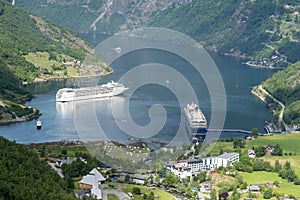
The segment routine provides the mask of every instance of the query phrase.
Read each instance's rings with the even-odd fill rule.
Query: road
[[[279,116],[278,123],[279,121],[281,125],[282,122],[283,124],[284,125],[286,130],[289,131],[289,128],[285,122],[284,123],[283,116],[285,108],[285,105],[274,97],[267,91],[264,89],[262,85],[260,85],[259,87],[259,91],[260,90],[270,97],[271,99],[280,105],[282,109],[281,110]]]
[[[117,196],[119,198],[117,199],[124,200],[128,200],[126,199],[130,200],[131,198],[124,192],[119,188],[115,190],[102,190],[102,196],[103,200],[108,200],[107,195],[109,194],[113,194]]]
[[[64,178],[64,176],[61,169],[56,167],[55,164],[55,163],[46,162],[51,166],[51,168],[55,170],[61,178]]]

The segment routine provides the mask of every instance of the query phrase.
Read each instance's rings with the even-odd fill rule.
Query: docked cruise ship
[[[194,103],[190,103],[192,104],[187,104],[187,105],[184,109],[184,111],[187,121],[186,125],[188,130],[192,136],[197,138],[200,139],[204,139],[205,136],[207,131],[207,121],[205,116],[199,107]]]
[[[59,102],[65,102],[83,100],[101,98],[110,97],[122,94],[125,91],[129,89],[123,85],[123,84],[112,81],[111,82],[97,86],[80,88],[76,86],[73,86],[69,88],[65,88],[59,89],[56,95],[56,101]]]

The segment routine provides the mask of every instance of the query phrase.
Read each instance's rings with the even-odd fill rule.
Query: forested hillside
[[[0,166],[0,199],[10,200],[11,199],[42,199],[40,200],[49,199],[75,199],[73,191],[68,191],[66,182],[58,176],[58,175],[45,161],[39,160],[36,152],[21,145],[0,137],[0,159],[1,157]]]
[[[201,0],[184,0],[164,1],[153,0],[119,1],[115,0],[107,1],[87,1],[73,0],[69,1],[63,0],[56,0],[50,1],[42,0],[24,0],[17,1],[17,5],[33,13],[53,22],[76,31],[93,31],[110,33],[114,33],[121,30],[145,26],[154,26],[170,28],[185,33],[200,42],[206,47],[215,50],[224,54],[250,58],[251,64],[266,67],[281,67],[300,60],[300,55],[297,53],[300,49],[300,28],[299,15],[300,9],[298,0],[271,0],[250,1],[246,0],[228,1],[215,0],[211,1]]]
[[[73,33],[65,29],[60,28],[37,17],[32,15],[21,9],[13,5],[7,0],[0,0],[0,124],[29,120],[39,116],[39,111],[35,109],[24,106],[20,104],[32,98],[32,95],[25,91],[23,85],[38,81],[46,81],[53,78],[64,78],[82,75],[100,75],[112,71],[93,52],[91,47]],[[85,62],[86,58],[92,58]]]
[[[290,66],[286,69],[275,74],[269,79],[265,81],[262,85],[266,89],[277,99],[286,105],[283,117],[285,122],[289,124],[300,124],[300,61],[295,64]],[[276,104],[270,99],[267,99],[268,103],[272,103],[276,108]]]
[[[50,21],[61,26],[69,28],[77,32],[83,32],[96,30],[98,32],[114,33],[125,29],[143,26],[150,20],[150,15],[155,11],[166,8],[171,5],[191,2],[191,0],[137,0],[133,1],[127,0],[111,0],[107,1],[101,0],[91,0],[87,1],[83,0],[53,0],[49,1],[45,0],[23,0],[19,1],[16,1],[16,5],[21,7],[32,13]]]
[[[83,61],[87,54],[91,52],[92,48],[85,44],[85,42],[69,31],[59,28],[52,24],[48,23],[43,20],[28,13],[16,7],[9,4],[4,0],[0,0],[0,48],[0,57],[3,61],[17,77],[23,81],[31,82],[41,74],[56,75],[55,71],[63,71],[62,61],[74,60],[72,59]],[[43,55],[37,54],[37,52],[46,52],[49,54]],[[34,57],[40,57],[44,56],[44,60],[38,60],[38,58],[31,58]],[[41,62],[45,66],[38,66],[37,61]]]
[[[272,62],[272,55],[274,60],[273,65],[279,65],[284,64],[274,57],[282,57],[283,61],[287,58],[288,62],[295,62],[300,59],[300,43],[300,39],[299,2],[292,0],[280,0],[272,1],[268,0],[252,1],[239,0],[237,1],[220,1],[216,0],[212,1],[199,0],[189,4],[174,7],[158,12],[152,16],[152,22],[148,25],[167,27],[186,33],[199,41],[208,48],[214,49],[224,54],[246,57],[250,57],[257,60],[263,61],[263,59]]]

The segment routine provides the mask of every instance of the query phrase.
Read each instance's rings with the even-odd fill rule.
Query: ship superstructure
[[[187,104],[187,105],[188,106],[184,107],[184,111],[187,121],[186,126],[187,124],[187,128],[192,136],[195,137],[201,137],[199,138],[205,137],[205,135],[207,131],[207,121],[205,116],[199,107],[195,103]]]
[[[97,86],[89,87],[85,87],[81,88],[76,86],[71,86],[73,87],[59,89],[56,95],[56,101],[59,102],[65,102],[82,100],[91,99],[101,98],[110,97],[122,94],[125,91],[129,89],[123,85],[123,84],[112,81],[111,82]]]

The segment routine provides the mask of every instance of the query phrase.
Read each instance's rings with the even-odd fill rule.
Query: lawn
[[[63,149],[67,150],[67,156],[71,157],[75,157],[75,153],[77,152],[81,152],[86,154],[90,154],[89,153],[85,146],[81,145],[71,146],[60,146],[57,145],[53,146],[47,146],[46,149],[46,153],[50,152],[55,154],[56,155],[62,155],[62,151]]]
[[[280,177],[279,177],[277,173],[267,172],[263,172],[259,171],[261,172],[245,173],[241,173],[245,182],[246,182],[250,185],[251,184],[260,184],[273,183],[277,180],[280,184],[278,189],[276,189],[274,190],[280,194],[283,194],[292,195],[296,197],[300,197],[299,190],[300,190],[300,186],[288,182]]]
[[[242,177],[243,175],[243,180],[249,184],[259,184],[272,183],[277,180],[277,181],[282,182],[288,182],[277,175],[279,174],[276,173],[260,171],[256,172],[250,173],[241,173]]]
[[[233,148],[233,143],[231,142],[217,142],[211,145],[214,145],[210,153],[208,153],[212,156],[216,156],[220,155],[221,151],[226,152],[233,152],[236,150],[234,149]]]
[[[36,67],[43,68],[51,69],[51,66],[55,66],[57,67],[61,65],[60,63],[54,60],[49,60],[50,55],[49,54],[48,52],[37,52],[35,53],[29,53],[29,54],[25,56],[25,59],[35,65]]]
[[[269,162],[274,164],[275,160],[279,160],[282,164],[288,161],[290,162],[298,177],[300,177],[300,168],[297,166],[300,166],[300,145],[299,147],[300,141],[300,135],[299,133],[296,133],[292,134],[281,134],[277,135],[260,137],[253,141],[247,141],[247,143],[246,148],[249,149],[253,147],[254,146],[265,146],[269,144],[276,145],[274,144],[279,144],[283,150],[284,155],[286,153],[288,154],[292,152],[293,156],[267,156],[263,157],[264,160],[269,161]]]
[[[145,186],[136,185],[128,184],[119,184],[120,188],[122,188],[123,191],[127,193],[130,192],[132,193],[132,188],[135,187],[139,187],[141,191],[142,194],[141,195],[137,195],[133,194],[134,195],[134,199],[139,200],[143,200],[143,194],[146,193],[147,195],[152,191],[153,193],[159,195],[157,196],[159,197],[154,199],[161,200],[175,200],[175,197],[173,195],[162,190],[157,189],[153,189],[153,190]]]
[[[107,197],[108,200],[118,200],[118,197],[114,194],[108,194]]]
[[[270,156],[272,155],[262,157],[261,159],[268,161],[272,164],[274,164],[276,160],[279,160],[283,165],[288,160],[291,164],[298,177],[300,177],[300,168],[297,166],[300,166],[300,133],[295,133],[293,134],[281,134],[270,136],[263,136],[259,137],[254,140],[250,141],[246,141],[246,147],[242,150],[242,154],[246,154],[248,149],[250,149],[254,147],[263,146],[279,144],[283,150],[283,153],[292,154],[292,156],[285,155],[283,156]],[[229,152],[238,151],[235,149],[233,149],[233,145],[232,142],[218,142],[214,144],[214,147],[210,153],[210,155],[219,155],[221,151],[225,152]]]
[[[256,140],[250,141],[247,142],[247,147],[250,148],[254,146],[258,146],[263,145],[274,144],[272,145],[278,144],[283,148],[283,152],[286,153],[296,153],[296,155],[300,155],[300,145],[299,147],[300,141],[300,134],[298,133],[294,133],[296,134],[281,134],[270,136],[265,136],[257,138]]]

